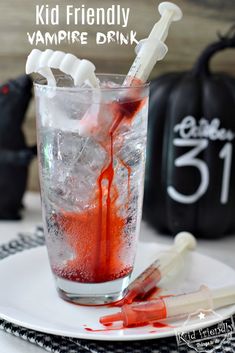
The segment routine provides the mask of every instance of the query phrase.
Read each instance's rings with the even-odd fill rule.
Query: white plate
[[[171,336],[175,335],[175,329],[184,323],[182,321],[170,321],[171,327],[155,328],[150,325],[136,328],[105,330],[103,326],[99,324],[99,317],[119,310],[111,307],[87,307],[74,305],[61,300],[57,295],[49,268],[47,255],[45,246],[28,250],[0,261],[0,281],[1,285],[0,296],[0,317],[18,325],[46,333],[78,338],[102,340],[114,340],[118,341],[150,339]],[[229,267],[215,260],[197,253],[189,254],[186,268],[174,280],[162,282],[162,287],[169,293],[176,293],[195,290],[199,288],[201,284],[206,284],[212,288],[235,284],[235,271]],[[138,251],[134,275],[135,276],[146,266],[154,260],[158,251],[166,250],[167,248],[153,243],[140,243]],[[217,311],[217,315],[207,316],[204,320],[194,319],[190,321],[184,331],[201,328],[210,325],[230,316],[235,312],[235,305]],[[89,332],[87,329],[98,330]]]

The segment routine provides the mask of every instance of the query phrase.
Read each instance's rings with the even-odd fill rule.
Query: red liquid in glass
[[[114,280],[124,277],[132,271],[132,267],[128,266],[117,256],[120,252],[124,245],[123,239],[124,229],[127,223],[127,219],[121,216],[116,201],[118,197],[118,191],[113,181],[114,177],[114,168],[113,164],[114,154],[113,148],[115,139],[115,134],[117,129],[122,121],[130,125],[137,112],[141,110],[145,102],[145,98],[129,102],[127,99],[122,101],[113,103],[112,108],[115,118],[110,130],[108,138],[104,146],[109,156],[109,161],[108,165],[104,167],[97,179],[97,191],[90,203],[90,208],[78,213],[66,212],[62,212],[58,215],[57,220],[66,237],[66,240],[73,250],[74,256],[73,260],[68,260],[66,264],[63,268],[53,268],[54,271],[58,276],[68,280],[87,283],[96,283]],[[130,197],[130,182],[131,168],[121,161],[122,165],[127,169],[128,175],[128,194]]]

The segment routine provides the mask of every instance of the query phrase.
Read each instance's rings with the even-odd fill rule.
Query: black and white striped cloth
[[[189,348],[187,345],[178,347],[175,337],[162,339],[143,341],[118,342],[86,340],[57,336],[30,330],[10,323],[4,320],[0,319],[0,328],[6,332],[45,349],[45,351],[56,353],[129,353],[186,353],[195,352],[195,350]],[[38,227],[33,235],[19,234],[17,238],[4,245],[0,245],[0,260],[25,250],[44,245],[45,241],[42,228]],[[213,349],[211,352],[218,353],[222,353],[235,352],[235,331],[230,337],[226,339],[222,345],[218,348]]]

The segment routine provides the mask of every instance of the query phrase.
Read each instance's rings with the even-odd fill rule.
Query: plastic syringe
[[[199,310],[211,310],[234,304],[235,304],[235,286],[227,287],[219,289],[210,289],[203,284],[198,291],[187,294],[183,294],[169,297],[163,297],[155,300],[135,304],[125,305],[122,307],[120,312],[105,316],[100,318],[100,324],[107,325],[117,321],[122,321],[125,327],[132,326],[138,326],[147,323],[155,322],[163,319],[181,317],[186,315],[193,314]]]
[[[180,8],[171,2],[163,2],[159,4],[158,9],[161,15],[161,19],[153,26],[148,38],[141,40],[138,44],[135,50],[136,50],[137,55],[122,85],[124,87],[138,86],[146,82],[156,62],[162,60],[167,53],[168,49],[164,42],[168,34],[169,27],[173,21],[179,21],[182,17],[182,12]],[[118,126],[122,119],[123,111],[116,121],[116,115],[110,114],[111,119],[107,121],[103,122],[103,114],[97,113],[97,109],[100,105],[94,104],[79,122],[79,132],[81,136],[85,136],[87,137],[95,134],[99,130],[98,127],[104,126],[105,130],[112,131],[114,126]],[[133,93],[132,89],[127,92],[124,90],[119,98],[121,100],[133,99]],[[134,93],[136,96],[137,91]]]
[[[183,17],[181,9],[173,3],[169,2],[163,2],[159,4],[158,8],[161,18],[153,27],[148,37],[148,38],[141,40],[136,47],[136,51],[137,55],[128,73],[123,85],[130,85],[130,86],[138,80],[142,82],[146,82],[151,72],[157,61],[162,60],[165,56],[168,50],[168,48],[164,42],[167,37],[169,28],[172,22],[178,21]]]
[[[174,245],[167,251],[159,255],[157,259],[143,272],[130,284],[127,290],[127,293],[120,303],[124,304],[127,303],[133,303],[134,299],[138,297],[138,299],[142,298],[150,291],[155,288],[157,284],[162,279],[170,272],[174,269],[180,258],[189,250],[194,250],[197,243],[195,237],[191,233],[187,232],[179,232],[175,237],[174,241]]]

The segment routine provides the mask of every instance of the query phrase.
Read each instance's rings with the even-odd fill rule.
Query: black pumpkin
[[[235,47],[235,37],[221,37],[219,41],[208,46],[203,52],[190,72],[166,74],[154,80],[151,84],[149,114],[149,124],[144,207],[144,217],[161,232],[174,233],[184,230],[191,231],[197,236],[214,238],[235,231],[235,79],[225,74],[210,73],[209,62],[213,55],[222,50]]]
[[[36,147],[28,148],[23,134],[22,127],[26,111],[28,107],[31,97],[32,82],[30,78],[24,75],[14,80],[11,80],[0,87],[0,219],[20,219],[20,214],[19,212],[22,206],[22,198],[26,188],[27,177],[28,173],[28,166],[31,160],[36,153]]]

